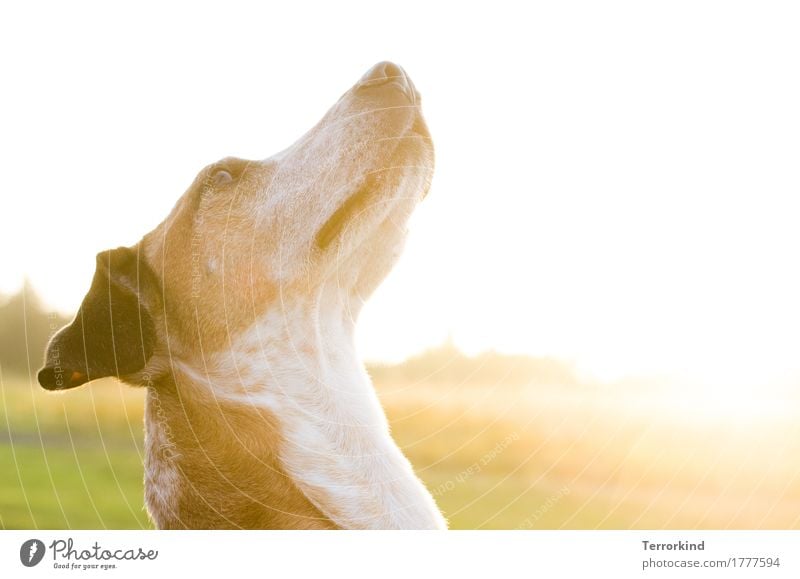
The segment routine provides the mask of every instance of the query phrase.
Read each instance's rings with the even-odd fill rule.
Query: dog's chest
[[[175,391],[166,389],[160,393],[154,390],[149,392],[146,410],[145,498],[149,513],[157,527],[163,529],[203,528],[207,529],[238,528],[284,529],[299,528],[332,528],[334,524],[311,503],[282,468],[276,454],[275,426],[265,421],[265,417],[240,408],[220,412],[220,406],[207,400],[200,404],[189,395],[177,396]]]

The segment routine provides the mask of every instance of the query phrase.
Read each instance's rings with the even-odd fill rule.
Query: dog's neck
[[[148,411],[148,477],[163,490],[174,477],[185,495],[187,485],[222,477],[235,479],[224,483],[217,481],[206,490],[217,503],[222,492],[234,506],[232,512],[220,505],[232,525],[223,523],[217,526],[265,525],[265,520],[252,521],[253,512],[262,508],[256,503],[275,502],[260,509],[269,514],[268,526],[419,529],[442,528],[446,525],[433,500],[390,435],[387,422],[372,385],[356,353],[350,303],[336,295],[319,295],[312,299],[286,301],[234,338],[228,351],[208,356],[206,360],[174,361],[172,376],[176,395],[161,396],[159,407],[172,406],[169,412],[195,415],[202,423],[189,430],[207,429],[210,422],[215,424],[211,438],[169,433],[155,411]],[[169,498],[147,495],[151,510],[187,510]],[[174,444],[172,460],[179,468],[171,472],[159,447]],[[263,486],[279,490],[264,497]],[[236,488],[239,482],[249,493]]]

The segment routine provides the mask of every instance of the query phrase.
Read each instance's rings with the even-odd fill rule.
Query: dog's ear
[[[91,286],[80,307],[75,319],[56,334],[47,347],[45,366],[38,372],[38,382],[47,390],[59,390],[73,388],[95,379],[110,376],[125,376],[142,370],[153,353],[156,341],[156,332],[148,303],[153,304],[147,297],[156,294],[154,273],[138,256],[138,248],[122,248],[102,252],[97,255],[96,269]]]

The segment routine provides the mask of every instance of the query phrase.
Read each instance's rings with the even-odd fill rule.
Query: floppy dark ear
[[[155,278],[152,272],[138,256],[137,248],[122,248],[99,252],[93,281],[74,320],[55,335],[47,347],[45,366],[38,372],[38,382],[47,390],[58,390],[72,388],[102,377],[128,375],[143,369],[154,350],[156,337],[153,319],[144,304],[143,295],[154,293]]]

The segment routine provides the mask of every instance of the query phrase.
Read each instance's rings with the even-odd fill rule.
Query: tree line
[[[45,348],[52,334],[69,321],[68,317],[56,312],[48,312],[27,280],[18,292],[9,296],[0,296],[0,364],[3,374],[34,375],[41,366],[43,361]]]

